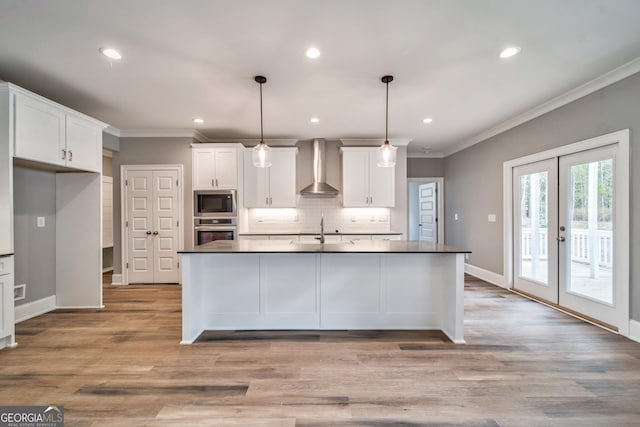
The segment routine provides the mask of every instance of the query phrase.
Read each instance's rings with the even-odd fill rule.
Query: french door
[[[628,157],[620,156],[618,143],[515,167],[513,171],[514,243],[514,285],[515,289],[582,315],[617,330],[623,320],[623,305],[628,303],[628,280],[616,280],[621,260],[629,254],[622,254],[616,259],[616,242],[624,228],[617,225],[625,220],[618,207],[624,194],[617,190],[618,162],[628,161]]]
[[[179,230],[180,212],[182,208],[181,197],[178,187],[182,172],[177,168],[165,168],[151,169],[147,167],[123,166],[123,177],[125,201],[125,243],[127,283],[179,283],[179,256],[177,252],[180,248],[180,234]]]

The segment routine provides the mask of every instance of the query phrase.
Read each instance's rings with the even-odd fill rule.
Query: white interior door
[[[560,162],[560,243],[559,247],[560,275],[559,304],[565,307],[615,327],[620,326],[619,304],[629,304],[621,295],[628,292],[628,282],[616,280],[617,265],[626,255],[616,256],[616,242],[623,227],[618,226],[620,219],[618,205],[616,173],[618,146],[614,145],[561,157]],[[619,159],[628,162],[628,158]]]
[[[129,224],[126,228],[127,254],[127,283],[178,283],[180,278],[179,267],[179,258],[177,251],[181,249],[180,216],[182,204],[179,186],[182,171],[178,168],[144,168],[138,169],[125,167],[126,220]]]
[[[178,223],[179,217],[178,170],[167,170],[153,171],[153,190],[152,194],[153,202],[153,230],[152,234],[153,244],[153,283],[179,283],[178,253],[179,245]]]
[[[553,303],[558,303],[558,267],[557,220],[558,216],[557,197],[558,180],[557,175],[557,158],[546,160],[518,167],[513,169],[514,233],[514,288]]]
[[[421,184],[419,187],[419,240],[424,241],[428,241],[436,244],[438,240],[438,231],[437,216],[438,212],[437,201],[437,183],[433,182],[431,183]]]
[[[154,223],[153,206],[153,170],[128,170],[126,177],[127,211],[126,219],[128,223],[127,230],[128,237],[127,242],[128,247],[127,270],[129,283],[154,283],[154,261],[153,238]]]

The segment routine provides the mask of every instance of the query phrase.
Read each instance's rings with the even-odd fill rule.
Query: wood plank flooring
[[[397,426],[639,426],[640,418],[640,344],[578,320],[504,290],[467,277],[465,293],[465,345],[452,345],[441,333],[396,331],[303,332],[229,332],[207,333],[193,346],[180,346],[180,288],[175,285],[104,287],[105,310],[60,310],[17,324],[19,347],[0,351],[0,405],[64,405],[67,426]]]

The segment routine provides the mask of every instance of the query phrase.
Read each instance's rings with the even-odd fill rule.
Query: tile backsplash
[[[333,232],[337,230],[342,233],[359,232],[385,233],[390,231],[390,213],[388,208],[342,208],[340,198],[311,198],[298,196],[297,208],[283,208],[247,209],[246,216],[246,232],[263,233],[293,233],[306,232],[317,233],[320,229],[320,218],[324,215],[325,232]]]

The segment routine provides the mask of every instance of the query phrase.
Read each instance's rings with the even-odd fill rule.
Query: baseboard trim
[[[630,320],[629,329],[629,333],[628,338],[629,338],[634,341],[639,342],[640,342],[640,321],[637,321],[632,319]]]
[[[124,285],[123,281],[123,277],[122,274],[113,274],[112,277],[112,285]]]
[[[492,284],[496,285],[500,287],[507,288],[504,284],[504,276],[469,264],[465,263],[464,268],[465,273],[473,276]]]
[[[56,309],[56,295],[46,297],[35,301],[20,305],[15,307],[15,324],[49,312]]]

